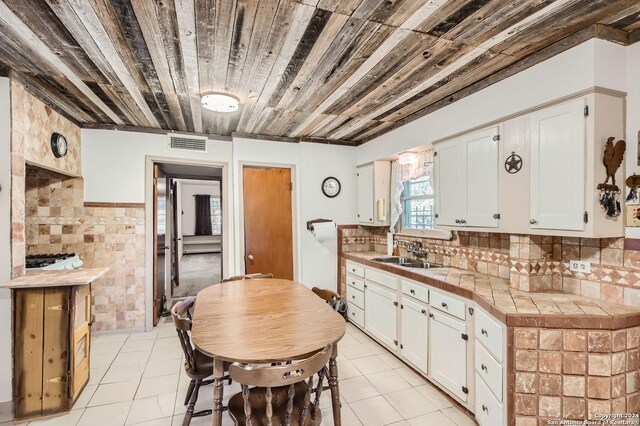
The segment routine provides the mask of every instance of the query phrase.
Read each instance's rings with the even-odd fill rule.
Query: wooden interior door
[[[166,205],[167,195],[166,177],[159,164],[154,164],[154,264],[153,317],[153,326],[157,325],[160,317],[163,298],[165,294],[165,282],[166,252],[169,248],[166,241],[166,221],[167,207]]]
[[[268,168],[250,167],[244,166],[243,171],[243,195],[244,217],[245,253],[245,270],[247,274],[256,273],[273,273],[275,278],[288,279],[293,279],[293,268],[292,191],[291,170],[287,168]]]
[[[71,400],[75,402],[89,380],[90,360],[90,334],[91,312],[91,298],[90,287],[87,285],[74,287],[72,290],[71,301],[72,313],[71,311],[72,337],[71,361],[70,370],[71,374],[69,391]]]
[[[173,296],[173,289],[179,286],[180,272],[180,252],[179,248],[181,244],[181,239],[179,231],[179,224],[181,220],[181,213],[178,208],[178,186],[176,181],[172,179],[171,188],[171,200],[172,222],[171,228],[172,236],[172,261],[171,276],[172,280],[171,293]]]

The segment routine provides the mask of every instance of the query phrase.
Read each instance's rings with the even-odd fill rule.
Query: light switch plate
[[[588,274],[590,273],[590,262],[574,260],[570,260],[570,271],[574,272],[578,272]]]

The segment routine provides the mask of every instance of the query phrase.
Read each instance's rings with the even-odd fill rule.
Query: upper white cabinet
[[[499,225],[498,180],[498,145],[500,137],[499,127],[495,126],[435,145],[435,165],[436,203],[436,224],[440,226],[460,227],[462,226],[495,228]]]
[[[358,220],[360,224],[376,226],[387,226],[390,222],[390,162],[386,161],[377,161],[357,167],[358,212]]]
[[[532,228],[583,231],[585,223],[584,219],[585,207],[585,134],[586,130],[585,99],[579,99],[542,110],[531,114],[531,144],[530,148],[531,158],[530,198],[531,212],[530,224]]]
[[[495,127],[461,136],[434,145],[435,157],[436,200],[437,226],[450,229],[463,226],[470,230],[480,231],[495,228],[496,232],[600,238],[624,236],[623,216],[611,219],[600,206],[597,186],[606,180],[606,170],[602,161],[606,141],[610,137],[625,139],[624,115],[625,103],[624,94],[594,88],[593,91],[507,120]],[[512,154],[518,159],[519,170],[507,171],[505,164]],[[624,162],[616,174],[616,183],[624,191]]]

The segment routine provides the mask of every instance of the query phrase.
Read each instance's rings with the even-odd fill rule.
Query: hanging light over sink
[[[419,158],[419,154],[416,152],[403,152],[398,155],[398,163],[401,165],[414,165],[418,164]]]
[[[238,110],[239,106],[239,99],[233,96],[225,94],[219,93],[206,93],[201,96],[201,104],[203,108],[216,112],[233,112]]]

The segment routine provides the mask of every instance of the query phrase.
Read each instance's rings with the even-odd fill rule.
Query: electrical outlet
[[[588,274],[590,273],[590,262],[574,260],[570,260],[570,271],[574,272],[578,272]]]

